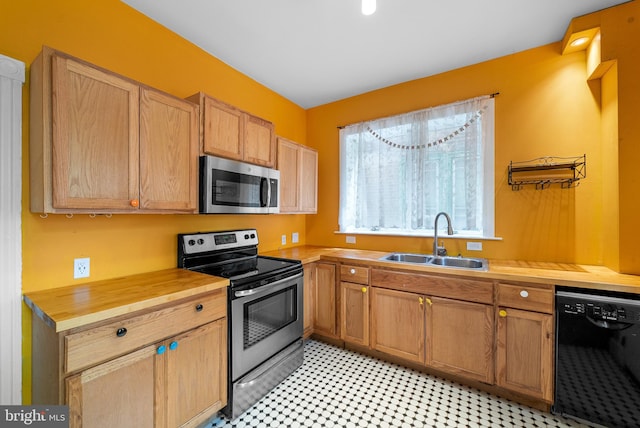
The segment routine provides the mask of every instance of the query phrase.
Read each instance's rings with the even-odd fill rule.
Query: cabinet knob
[[[127,333],[127,329],[123,327],[117,329],[116,334],[117,337],[122,337],[126,335]]]
[[[135,199],[133,199],[130,201],[130,205],[133,207],[138,207],[139,205],[139,200]]]
[[[507,316],[507,311],[505,310],[500,310],[499,312],[499,316],[504,318],[505,317]]]
[[[195,310],[198,312],[201,312],[203,310],[203,306],[202,304],[198,304],[195,306]]]
[[[424,301],[423,297],[419,297],[419,304],[422,305],[423,305]]]
[[[350,274],[354,275],[356,272],[356,270],[352,268],[351,270],[350,268]]]
[[[362,287],[361,289],[362,293],[366,293],[367,292],[367,288],[366,287]]]
[[[175,350],[178,346],[178,342],[176,341],[174,341],[170,343],[169,348],[171,350]]]
[[[162,345],[157,348],[157,354],[160,355],[164,354],[166,350],[166,346],[164,345]]]
[[[522,298],[527,298],[529,294],[528,291],[524,290],[521,290],[520,293],[519,293]]]
[[[429,298],[424,299],[426,300],[427,304],[429,304],[431,307],[432,303],[432,300]]]

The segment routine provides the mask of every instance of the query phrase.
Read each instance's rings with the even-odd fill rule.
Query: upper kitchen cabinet
[[[271,168],[275,166],[276,156],[274,125],[270,122],[252,115],[201,92],[191,96],[187,99],[200,105],[201,113],[201,153],[238,160]]]
[[[278,156],[277,168],[280,172],[281,182],[280,213],[317,213],[317,166],[318,158],[317,151],[278,136],[277,140]]]
[[[196,213],[197,209],[198,106],[161,92],[53,49],[45,47],[31,66],[30,165],[31,195],[31,211],[45,213],[123,213],[156,212]]]

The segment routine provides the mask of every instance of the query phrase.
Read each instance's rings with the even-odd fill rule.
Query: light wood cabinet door
[[[318,158],[317,151],[281,137],[277,138],[277,167],[280,172],[280,213],[317,213],[317,166]]]
[[[372,348],[388,354],[397,356],[414,362],[425,363],[425,320],[424,297],[418,294],[375,287],[370,287],[370,307],[371,324],[370,339]]]
[[[302,213],[317,213],[317,188],[318,166],[318,156],[317,151],[306,147],[301,147],[300,152],[300,164],[301,166],[299,176],[299,211]]]
[[[226,319],[221,319],[190,331],[176,337],[164,343],[167,349],[162,356],[166,364],[162,369],[164,388],[167,394],[163,397],[162,406],[166,411],[166,427],[199,426],[225,405],[227,400],[226,380],[227,376],[227,336]]]
[[[243,160],[244,150],[244,124],[243,113],[241,110],[203,94],[197,94],[190,98],[193,100],[201,100],[202,129],[203,152],[209,154],[239,160]]]
[[[316,282],[314,316],[314,333],[318,333],[322,335],[334,338],[338,338],[336,310],[337,300],[336,265],[331,263],[316,263],[315,274]]]
[[[426,364],[437,369],[446,371],[469,378],[492,384],[494,379],[494,360],[493,355],[494,333],[494,306],[435,297],[426,297],[426,304],[427,315],[426,322]]]
[[[201,153],[225,158],[234,159],[271,168],[275,167],[276,161],[276,141],[273,123],[248,113],[214,98],[200,91],[187,99],[200,105],[201,113],[201,121],[200,128],[202,145],[201,146]]]
[[[299,184],[300,166],[298,157],[299,151],[298,145],[279,136],[277,148],[277,166],[280,173],[280,213],[293,213],[298,211],[300,206],[299,199]]]
[[[341,328],[340,337],[344,341],[365,346],[369,346],[369,288],[367,285],[345,282],[340,282],[341,294]]]
[[[311,263],[303,265],[303,275],[304,279],[303,284],[303,324],[304,328],[303,333],[303,337],[306,338],[310,336],[313,332],[314,326],[315,288],[316,276],[316,263]]]
[[[244,153],[243,158],[245,162],[261,165],[271,168],[275,167],[276,161],[276,143],[273,124],[265,120],[246,113],[244,115]]]
[[[63,56],[52,55],[52,152],[51,157],[52,179],[52,204],[54,209],[120,210],[137,210],[139,189],[139,86],[134,82]]]
[[[553,400],[553,315],[508,308],[499,308],[497,327],[497,384],[508,389],[549,402]]]
[[[195,213],[197,209],[198,143],[198,107],[190,102],[144,87],[141,92],[140,111],[140,205],[141,209],[181,211]]]
[[[66,379],[66,402],[69,406],[70,428],[89,427],[94,428],[129,427],[151,428],[165,426],[161,413],[156,410],[156,402],[162,392],[162,385],[156,382],[157,356],[155,346],[148,346],[137,351],[86,370]]]

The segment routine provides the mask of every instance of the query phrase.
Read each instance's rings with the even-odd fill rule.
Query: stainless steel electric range
[[[228,404],[222,411],[232,421],[258,401],[269,391],[303,364],[303,269],[300,261],[262,256],[257,255],[258,238],[256,229],[178,234],[178,267],[230,279],[228,294]]]

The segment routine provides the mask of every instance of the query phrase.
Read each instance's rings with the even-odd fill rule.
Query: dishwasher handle
[[[596,320],[591,317],[587,315],[585,317],[590,323],[599,328],[615,331],[621,331],[626,329],[632,326],[632,323],[626,323],[617,321],[601,320]]]

